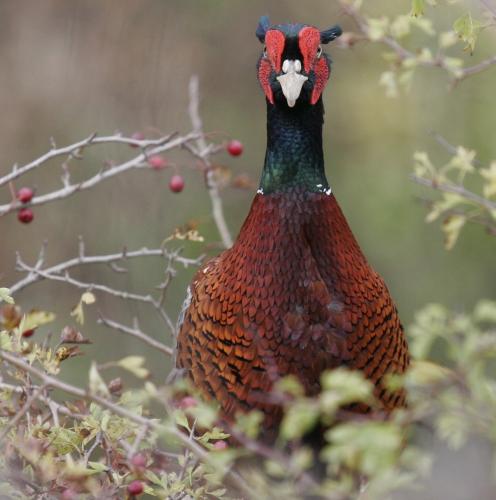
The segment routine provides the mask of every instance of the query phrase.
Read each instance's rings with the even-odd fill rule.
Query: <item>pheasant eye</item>
[[[316,57],[319,58],[321,57],[322,53],[322,47],[320,44],[319,47],[318,46]]]
[[[263,57],[266,58],[267,56],[267,48],[264,44],[263,51]]]

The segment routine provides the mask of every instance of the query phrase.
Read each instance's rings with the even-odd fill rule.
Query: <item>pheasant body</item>
[[[281,408],[269,397],[274,382],[291,373],[299,379],[308,395],[319,393],[321,372],[340,366],[361,370],[375,385],[378,398],[386,412],[404,404],[404,393],[385,390],[384,377],[390,373],[403,373],[408,364],[408,349],[396,309],[382,278],[367,263],[327,182],[322,151],[323,106],[320,94],[314,103],[315,89],[320,79],[316,61],[313,71],[304,56],[310,34],[319,33],[317,28],[295,25],[262,28],[256,34],[263,36],[268,48],[259,62],[259,77],[267,98],[267,152],[259,190],[234,245],[200,269],[193,280],[178,337],[177,366],[185,370],[195,386],[207,397],[218,401],[225,417],[230,420],[236,413],[256,408],[265,413],[264,429],[275,429],[280,419]],[[307,79],[303,82],[298,100],[294,102],[294,86],[302,81],[276,83],[276,76],[283,66],[269,40],[276,40],[281,60],[287,57],[303,58]],[[272,67],[268,83],[262,70],[265,63]],[[285,34],[285,40],[281,49],[281,36],[270,32]],[[303,67],[293,62],[285,68]]]

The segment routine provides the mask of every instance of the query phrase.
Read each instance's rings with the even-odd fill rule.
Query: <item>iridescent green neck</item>
[[[316,105],[302,103],[290,108],[284,104],[268,105],[267,118],[267,148],[264,167],[261,178],[259,193],[266,194],[291,191],[296,188],[302,188],[310,192],[331,192],[325,174],[322,145],[323,104],[320,98]]]

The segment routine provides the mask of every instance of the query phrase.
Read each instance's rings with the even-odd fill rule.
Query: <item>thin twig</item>
[[[76,413],[71,410],[65,406],[42,394],[39,394],[37,398],[40,402],[41,401],[48,406],[52,412],[55,411],[64,415],[80,420],[84,418],[84,415]],[[0,382],[0,390],[6,390],[14,392],[18,394],[22,394],[25,392],[25,388],[23,386],[10,384],[5,382]],[[36,390],[40,386],[35,386],[31,389]]]
[[[28,397],[26,401],[22,407],[10,421],[9,421],[0,434],[0,443],[10,431],[24,416],[29,410],[32,405],[39,396],[41,392],[46,388],[42,385],[33,390],[32,394]]]
[[[107,318],[100,314],[98,321],[99,324],[102,324],[112,329],[126,334],[136,338],[140,340],[148,345],[169,356],[173,355],[173,349],[166,345],[154,339],[136,327],[132,328],[121,324],[108,318]]]
[[[83,282],[70,276],[67,270],[63,275],[57,274],[52,274],[44,270],[34,268],[29,266],[21,261],[22,270],[31,273],[37,274],[46,280],[65,283],[82,290],[93,291],[98,291],[123,299],[150,304],[157,311],[159,315],[170,330],[174,338],[175,334],[175,326],[167,313],[160,304],[160,300],[155,299],[151,294],[143,295],[123,290],[115,289],[109,286],[91,282]]]
[[[198,266],[203,259],[203,256],[193,259],[183,257],[174,252],[169,252],[163,248],[152,249],[144,248],[133,251],[124,250],[118,253],[103,255],[86,256],[81,250],[81,244],[79,256],[47,268],[41,269],[44,259],[44,247],[41,251],[37,262],[33,268],[24,263],[18,253],[17,258],[17,269],[23,271],[30,270],[26,277],[9,287],[10,291],[13,295],[32,283],[43,280],[44,278],[40,271],[50,275],[55,275],[63,273],[73,268],[81,265],[102,264],[106,264],[123,261],[129,258],[156,256],[168,258],[182,265],[186,268],[190,266]]]
[[[232,246],[233,242],[224,215],[222,201],[209,157],[211,153],[203,135],[203,126],[199,111],[199,83],[197,75],[191,77],[189,84],[189,113],[193,128],[197,136],[196,143],[196,155],[200,158],[206,169],[206,180],[208,192],[212,203],[212,211],[215,222],[223,243],[224,247],[228,248]]]
[[[412,174],[410,177],[416,183],[444,192],[457,194],[469,201],[474,203],[484,208],[489,211],[493,211],[496,210],[496,203],[482,197],[468,190],[462,186],[450,183],[441,183]]]
[[[490,0],[480,0],[480,1],[482,4],[492,16],[496,21],[496,6],[491,4],[489,1]]]
[[[443,216],[457,215],[465,217],[469,221],[475,224],[481,225],[486,229],[488,233],[492,235],[496,235],[496,225],[493,221],[488,218],[483,217],[478,214],[471,214],[466,211],[457,209],[448,209],[443,211]],[[431,199],[422,197],[416,197],[416,200],[431,209],[436,201]]]
[[[439,144],[448,152],[453,155],[458,155],[458,147],[449,142],[444,136],[435,131],[431,131],[430,133],[435,140]],[[474,166],[479,167],[483,165],[479,160],[475,159],[470,163]]]

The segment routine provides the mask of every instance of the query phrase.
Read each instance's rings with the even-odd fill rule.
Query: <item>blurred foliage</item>
[[[420,311],[410,328],[411,352],[415,359],[404,380],[391,379],[391,387],[406,386],[409,397],[409,407],[398,411],[388,420],[376,409],[366,417],[346,412],[347,404],[361,402],[375,407],[371,384],[357,372],[350,372],[343,368],[322,374],[322,392],[316,398],[307,398],[295,378],[282,379],[276,390],[287,399],[279,439],[273,449],[257,442],[251,428],[260,422],[257,414],[241,416],[234,435],[245,447],[234,446],[229,430],[219,427],[216,409],[197,398],[183,396],[186,385],[157,387],[146,380],[141,388],[124,390],[111,384],[101,372],[105,367],[91,366],[88,376],[88,394],[104,399],[99,405],[82,397],[74,399],[73,388],[65,389],[73,398],[55,397],[48,390],[50,381],[35,386],[29,373],[20,365],[4,365],[0,397],[2,438],[5,452],[2,456],[2,491],[11,493],[11,498],[24,498],[45,492],[65,498],[124,497],[129,484],[137,480],[142,482],[146,494],[161,498],[240,498],[279,498],[283,492],[289,499],[311,495],[315,498],[343,499],[362,498],[384,499],[396,491],[415,486],[430,472],[433,456],[428,447],[420,447],[412,438],[417,429],[424,428],[454,449],[460,449],[470,438],[481,437],[492,446],[494,482],[496,477],[496,301],[480,301],[471,314],[453,313],[441,305],[431,304]],[[60,363],[71,362],[57,358],[50,347],[23,339],[22,319],[18,326],[5,329],[0,334],[2,349],[43,373],[56,375]],[[116,363],[121,369],[130,371],[141,380],[148,377],[141,357],[129,356]],[[317,456],[304,437],[317,425],[323,425],[325,442]],[[189,448],[184,449],[171,429],[176,427],[184,432],[185,438],[205,449],[208,457],[201,460]],[[445,359],[441,366],[431,358],[441,344]],[[315,475],[315,459],[321,463],[322,473]],[[117,415],[110,405],[118,405],[124,413]],[[236,463],[239,472],[230,477]]]
[[[334,130],[336,144],[353,174],[353,162],[365,166],[360,183],[344,183],[346,172],[332,171],[345,208],[372,258],[397,294],[400,306],[415,318],[408,330],[414,363],[404,379],[390,379],[391,388],[406,386],[410,405],[387,420],[376,410],[370,385],[358,374],[341,369],[322,375],[322,392],[315,398],[306,397],[296,379],[283,379],[278,386],[285,414],[275,447],[268,447],[257,441],[260,413],[241,415],[233,429],[222,428],[215,408],[184,392],[192,388],[159,384],[168,361],[146,357],[133,345],[96,336],[91,306],[96,297],[91,293],[64,295],[58,286],[44,296],[33,292],[22,297],[23,309],[0,287],[0,353],[3,357],[0,387],[0,489],[6,497],[121,498],[131,495],[131,484],[139,481],[147,495],[163,498],[305,498],[350,499],[423,498],[421,489],[435,469],[439,442],[458,452],[473,441],[482,442],[492,456],[492,466],[477,489],[465,463],[463,473],[438,486],[447,499],[450,485],[469,487],[473,497],[482,498],[480,491],[495,492],[496,472],[496,302],[479,298],[494,293],[494,240],[469,229],[455,248],[461,229],[475,222],[495,235],[496,162],[478,160],[496,155],[487,130],[492,130],[491,106],[494,77],[488,73],[467,80],[492,48],[494,18],[465,1],[420,0],[395,4],[344,0],[333,5],[351,8],[351,18],[364,24],[350,24],[343,42],[344,49],[364,39],[387,50],[383,59],[373,48],[347,53],[360,70],[352,75],[341,54],[334,52],[335,66],[349,76],[332,81],[336,93],[351,93],[340,103],[329,102],[332,119],[343,124]],[[143,74],[163,75],[167,102],[179,105],[167,109],[139,93],[127,97],[131,114],[146,107],[138,119],[155,125],[160,114],[168,115],[159,126],[183,126],[180,76],[195,66],[207,82],[205,93],[214,97],[205,108],[209,123],[248,138],[247,163],[260,164],[260,135],[250,124],[263,121],[250,98],[223,108],[226,87],[243,89],[245,74],[256,60],[256,50],[248,54],[232,14],[241,12],[241,3],[142,2],[151,12],[125,4],[122,15],[136,20],[126,30],[126,40],[138,40],[133,28],[161,11],[168,14],[170,32],[163,35],[171,47],[185,44],[181,62],[138,69]],[[209,208],[200,200],[201,186],[192,187],[189,197],[174,198],[175,213],[163,225],[163,213],[173,205],[169,198],[151,195],[157,180],[117,184],[112,195],[94,195],[94,203],[73,202],[67,213],[88,225],[81,228],[95,245],[121,242],[163,241],[166,234],[195,243],[215,240],[209,216],[201,220],[201,238],[195,230],[173,231]],[[416,223],[419,213],[405,192],[403,172],[396,167],[414,150],[427,150],[420,137],[431,124],[474,148],[442,144],[453,157],[444,165],[436,153],[415,152],[414,180],[425,186],[428,222],[440,218],[449,254],[437,252],[435,235]],[[77,99],[82,83],[73,88],[55,70],[49,83],[38,77],[39,88],[32,88],[19,67],[12,74],[23,75],[18,91],[24,111],[20,114],[9,101],[6,110],[17,124],[38,123],[32,115],[50,116],[58,99]],[[12,281],[13,248],[31,246],[47,234],[58,238],[67,215],[62,210],[27,238],[5,224],[1,233],[13,235],[0,243],[1,261],[12,264],[4,273]],[[98,120],[83,111],[79,123],[59,105],[61,120],[54,131],[67,138],[64,120],[71,123],[71,133],[78,133],[87,126],[115,126],[101,113]],[[233,221],[240,222],[249,200],[229,188],[222,193]],[[147,45],[126,45],[125,58],[114,65],[127,75],[133,62],[144,63]],[[158,267],[142,267],[126,276],[127,281],[150,287]],[[312,13],[298,2],[288,2],[294,15],[310,14],[321,20],[330,2],[320,3]],[[317,456],[304,437],[313,428],[323,428],[324,445]],[[217,47],[206,57],[205,37],[215,42],[230,34],[233,45],[220,56]],[[352,417],[345,408],[356,401],[372,406],[371,418]],[[425,71],[441,67],[454,89],[449,93]],[[127,206],[129,198],[145,209],[113,214],[110,224],[103,209]],[[169,308],[175,311],[182,296],[181,285],[191,278],[185,275],[176,280]],[[384,86],[387,95],[399,100],[369,99],[374,80]],[[134,129],[137,120],[120,110],[112,118]],[[2,47],[13,61],[16,50],[22,53],[25,41]],[[60,375],[83,383],[88,389],[46,378]],[[67,241],[56,249],[54,259],[72,255]],[[27,126],[24,137],[7,137],[20,149],[32,131]],[[115,37],[114,27],[97,24],[95,32]],[[92,58],[99,60],[92,37],[85,38]],[[107,111],[106,93],[90,97]],[[50,11],[65,19],[67,12],[54,2]],[[57,176],[39,179],[40,188],[49,188]],[[13,7],[1,6],[7,20],[19,12]],[[230,58],[225,68],[213,67],[211,60]],[[102,89],[107,80],[98,72],[94,89]],[[251,9],[265,13],[266,3],[254,2]],[[55,51],[62,50],[60,40],[47,37]],[[88,20],[96,20],[92,7],[83,7]],[[410,265],[392,264],[403,253]],[[287,14],[279,5],[268,7],[280,16]],[[437,301],[413,313],[416,306],[433,300]],[[251,177],[242,177],[244,186],[252,187]],[[117,13],[112,22],[129,23]],[[75,53],[85,53],[76,38]],[[121,86],[111,99],[119,103]],[[37,14],[26,16],[28,28]],[[455,311],[439,302],[459,305]],[[193,31],[202,43],[191,41]],[[169,68],[177,69],[171,82]],[[405,491],[417,488],[412,498]],[[52,335],[39,334],[49,327]],[[219,173],[230,168],[218,165]],[[9,30],[3,36],[15,38]]]

